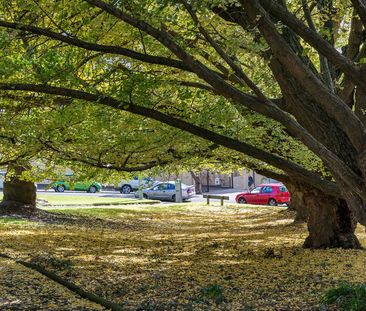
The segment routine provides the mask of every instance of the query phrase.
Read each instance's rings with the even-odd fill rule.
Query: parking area
[[[56,192],[53,190],[38,190],[37,193],[43,197],[50,195],[63,197],[61,196],[91,196],[105,198],[124,198],[133,199],[135,198],[134,193],[126,194],[122,194],[118,191],[103,191],[95,193],[89,193],[82,191],[66,191],[62,193]],[[209,194],[222,195],[229,196],[229,203],[235,203],[235,198],[238,193],[237,189],[215,189],[211,191],[210,190]],[[206,201],[201,194],[193,197],[188,201],[182,204],[189,202],[196,203],[204,202]],[[171,202],[161,202],[161,204],[171,204]],[[204,193],[207,194],[209,193]]]

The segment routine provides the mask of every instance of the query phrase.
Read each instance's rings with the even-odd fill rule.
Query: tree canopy
[[[118,118],[133,131],[146,131],[139,138],[139,145],[145,139],[152,145],[162,143],[166,146],[154,155],[155,161],[160,151],[165,159],[174,150],[191,153],[194,144],[209,146],[209,141],[271,165],[268,174],[275,173],[282,180],[305,184],[333,197],[345,199],[347,203],[343,208],[350,207],[359,222],[366,225],[366,210],[363,202],[366,198],[365,172],[366,162],[365,144],[366,130],[364,114],[366,78],[364,71],[366,10],[363,1],[291,1],[250,0],[242,1],[130,1],[74,0],[66,2],[46,0],[33,2],[14,0],[5,2],[1,6],[1,89],[4,95],[36,96],[43,106],[51,107],[53,102],[67,99],[76,110],[83,106],[81,114],[104,114],[97,118],[105,125],[110,111],[122,111]],[[84,154],[83,144],[76,143],[71,147],[59,142],[50,147],[65,147],[73,155],[77,149]],[[144,160],[135,155],[136,162],[151,163],[151,158],[143,151]],[[160,138],[144,129],[148,128],[164,133]],[[182,130],[207,141],[202,142],[185,135]],[[128,139],[126,131],[115,140],[117,146],[120,139]],[[193,145],[186,145],[175,141],[176,137]],[[139,125],[133,121],[139,115]],[[161,125],[146,118],[166,124]]]

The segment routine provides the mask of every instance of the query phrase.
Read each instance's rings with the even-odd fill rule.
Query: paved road
[[[134,193],[128,194],[122,194],[117,191],[104,191],[92,194],[93,193],[88,193],[80,191],[66,191],[62,193],[55,192],[54,190],[38,190],[37,193],[45,198],[47,195],[68,196],[86,196],[84,195],[90,196],[112,198],[110,197],[121,198],[134,198]],[[235,203],[235,198],[238,193],[237,190],[231,189],[216,189],[209,192],[210,194],[221,195],[229,196],[229,201],[224,202]],[[196,195],[189,201],[198,203],[207,201],[203,199],[202,195]],[[167,202],[170,203],[172,202]]]

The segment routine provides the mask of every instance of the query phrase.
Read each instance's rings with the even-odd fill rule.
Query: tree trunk
[[[357,223],[356,219],[352,214],[346,202],[342,199],[328,195],[308,185],[298,182],[292,180],[289,184],[287,181],[286,185],[291,194],[290,210],[296,210],[295,222],[307,222],[307,225],[309,234],[304,243],[305,248],[360,248],[361,246],[357,238],[354,233]]]
[[[195,190],[196,194],[202,194],[202,184],[200,180],[200,177],[196,175],[193,171],[190,171],[190,173],[195,183]]]
[[[286,185],[289,190],[291,194],[291,200],[289,205],[289,209],[294,211],[296,212],[296,216],[295,217],[294,222],[298,223],[299,222],[306,222],[308,218],[309,212],[308,213],[308,208],[305,202],[305,191],[303,186],[302,185],[301,187],[299,183],[286,183]]]
[[[339,247],[344,248],[362,248],[357,238],[354,234],[357,222],[347,205],[346,201],[325,194],[315,189],[307,191],[304,196],[304,201],[308,208],[308,213],[309,213],[307,225],[308,225],[309,236],[305,239],[304,247],[309,248],[335,248]]]
[[[21,179],[21,175],[27,168],[20,166],[11,166],[13,167],[8,167],[8,171],[4,183],[3,194],[4,192],[3,200],[0,205],[0,210],[3,213],[18,213],[16,214],[32,213],[36,208],[36,187],[33,182],[27,181]]]

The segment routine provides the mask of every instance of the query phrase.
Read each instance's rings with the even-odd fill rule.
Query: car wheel
[[[277,203],[275,199],[271,198],[270,200],[269,198],[268,204],[271,206],[277,206]]]
[[[131,186],[126,184],[127,185],[123,185],[121,188],[120,192],[124,194],[128,194],[132,191],[132,187]]]
[[[60,186],[57,186],[56,190],[57,188],[57,192],[64,192],[65,191],[65,187],[62,185],[58,185]]]
[[[97,192],[97,188],[95,186],[91,186],[88,191],[88,192],[92,193],[96,193]]]
[[[172,201],[175,202],[176,202],[176,195],[173,195],[172,197]]]
[[[245,199],[246,198],[241,197],[238,199],[238,203],[241,204],[246,204],[247,203]]]
[[[143,193],[143,197],[144,199],[148,199],[148,195],[145,193]]]

